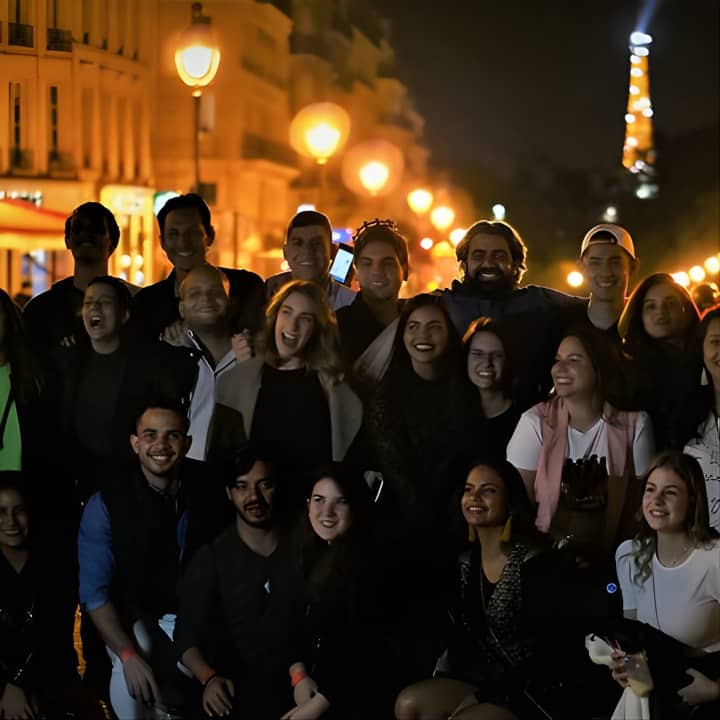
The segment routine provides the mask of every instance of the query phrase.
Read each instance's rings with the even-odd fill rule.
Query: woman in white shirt
[[[704,477],[698,463],[688,455],[668,450],[658,456],[648,471],[643,484],[640,530],[634,539],[623,542],[616,552],[616,563],[626,617],[648,624],[696,651],[697,660],[688,659],[687,683],[673,696],[664,698],[663,707],[678,704],[672,717],[681,718],[690,714],[690,706],[700,706],[692,712],[692,718],[717,717],[720,710],[720,535],[710,527]],[[623,653],[614,654],[613,676],[624,688],[629,684]],[[633,699],[625,692],[613,718],[626,718],[626,705]],[[707,668],[709,659],[716,670],[705,674],[693,668],[694,664]],[[656,692],[663,692],[664,688],[656,688]]]
[[[542,532],[550,532],[556,539],[604,549],[610,558],[636,506],[636,498],[632,494],[634,477],[645,472],[654,454],[655,447],[650,421],[646,413],[620,411],[614,405],[614,374],[620,371],[607,340],[594,328],[581,326],[572,330],[561,342],[551,371],[555,388],[555,396],[523,413],[507,448],[507,459],[519,469],[530,497],[538,503],[536,525]]]

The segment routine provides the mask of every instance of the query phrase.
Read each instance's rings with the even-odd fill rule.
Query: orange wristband
[[[304,671],[297,671],[291,675],[291,687],[294,688],[304,679],[307,677],[307,673]]]
[[[129,659],[137,654],[133,647],[128,647],[121,650],[118,654],[120,659],[123,664]]]

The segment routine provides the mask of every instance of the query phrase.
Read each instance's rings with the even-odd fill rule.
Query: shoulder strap
[[[0,422],[0,450],[4,449],[4,437],[8,419],[11,408],[14,402],[14,395],[12,385],[12,383],[10,383],[4,410]]]

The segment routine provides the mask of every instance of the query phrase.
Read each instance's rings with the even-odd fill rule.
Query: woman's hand
[[[611,657],[610,667],[613,679],[620,684],[621,687],[625,688],[629,686],[629,681],[625,662],[626,658],[625,654],[617,650],[613,650]]]
[[[214,675],[207,681],[203,690],[202,699],[203,708],[208,716],[216,715],[221,716],[229,715],[232,708],[232,701],[234,697],[234,685],[232,681],[226,678],[216,675]]]
[[[678,694],[684,702],[690,705],[698,705],[715,701],[720,698],[720,680],[713,680],[698,671],[694,669],[688,669],[686,674],[693,678],[692,682],[678,691]]]
[[[306,702],[293,708],[289,712],[282,716],[281,720],[316,720],[321,717],[324,712],[329,708],[330,704],[328,700],[320,693],[316,692],[312,698]]]
[[[248,330],[244,330],[242,333],[234,334],[231,339],[231,346],[236,358],[236,363],[241,363],[249,359],[253,356],[252,346],[250,340],[250,335]]]
[[[26,694],[22,688],[11,683],[7,683],[0,699],[0,717],[4,720],[35,720],[38,716],[38,709],[36,705]]]

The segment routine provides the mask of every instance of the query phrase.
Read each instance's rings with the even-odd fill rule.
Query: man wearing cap
[[[614,224],[599,224],[590,229],[585,235],[581,245],[580,258],[581,271],[585,277],[590,293],[587,306],[587,318],[592,325],[613,335],[617,335],[617,323],[625,305],[629,280],[636,267],[636,255],[633,241],[626,229]]]

